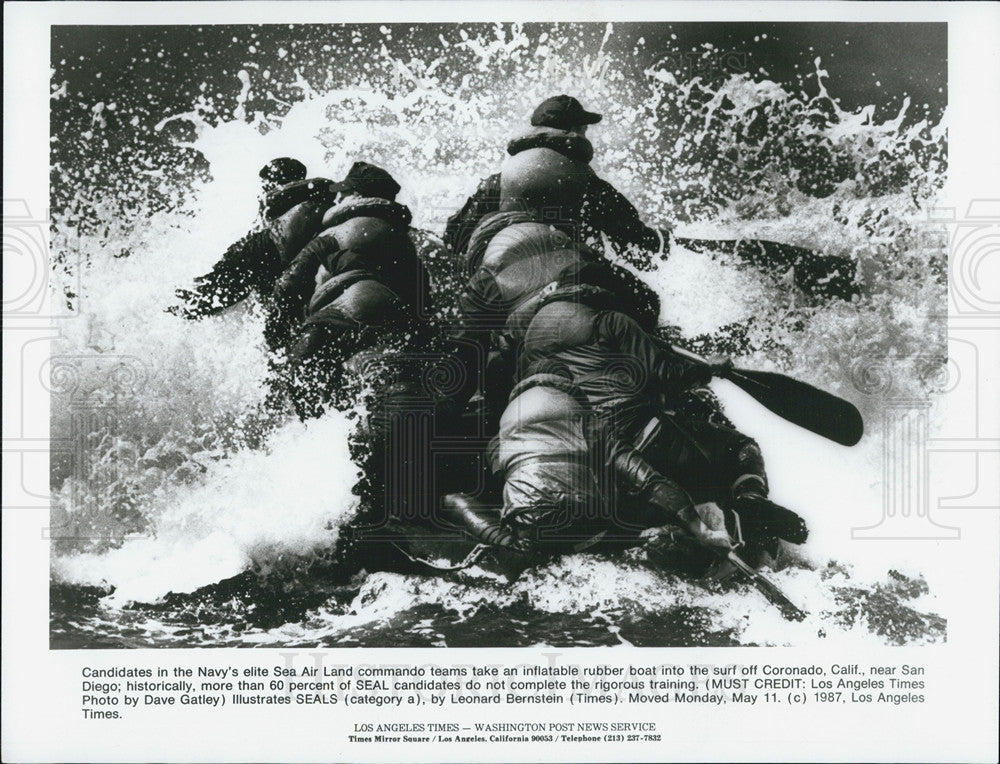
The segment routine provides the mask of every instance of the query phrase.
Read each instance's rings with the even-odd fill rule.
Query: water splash
[[[335,411],[307,425],[295,421],[271,436],[264,450],[243,450],[207,467],[204,475],[195,486],[156,489],[145,498],[144,512],[154,521],[143,537],[126,539],[120,548],[102,553],[57,557],[54,563],[54,578],[93,586],[114,585],[114,602],[153,601],[169,592],[185,593],[237,575],[252,567],[264,575],[286,557],[302,560],[333,549],[342,526],[351,519],[357,504],[351,490],[358,471],[351,471],[348,441],[351,426],[346,416]]]
[[[108,413],[84,426],[85,463],[53,466],[54,525],[65,530],[54,545],[53,576],[64,583],[114,586],[113,604],[155,600],[300,557],[305,562],[333,544],[352,507],[346,418],[333,414],[308,427],[286,423],[263,445],[255,435],[267,364],[260,313],[253,304],[193,324],[164,313],[175,288],[187,285],[251,226],[256,210],[257,169],[274,156],[297,156],[315,173],[339,178],[357,156],[384,166],[398,178],[418,227],[439,232],[480,178],[499,167],[505,145],[537,102],[555,92],[570,92],[603,111],[606,119],[593,132],[597,170],[636,202],[645,220],[694,236],[768,238],[848,256],[860,265],[861,293],[852,303],[817,303],[778,279],[681,250],[645,278],[665,297],[663,319],[694,335],[755,316],[747,365],[782,369],[850,397],[876,422],[887,393],[856,385],[859,357],[892,367],[896,395],[927,396],[932,371],[945,354],[944,330],[929,318],[943,307],[945,251],[924,222],[946,172],[946,122],[918,118],[908,99],[890,119],[876,120],[876,106],[845,110],[827,88],[828,75],[819,59],[799,87],[743,72],[683,77],[662,62],[639,70],[617,50],[615,27],[451,26],[432,38],[396,27],[320,28],[289,34],[275,55],[264,55],[264,35],[239,33],[253,41],[225,70],[192,85],[184,107],[152,111],[141,86],[86,104],[53,67],[54,138],[52,239],[55,293],[80,320],[68,322],[53,351],[73,373],[53,391],[53,433],[72,433],[82,408]],[[633,566],[579,556],[550,566],[513,585],[453,584],[379,574],[347,606],[331,600],[300,623],[222,638],[270,643],[288,638],[340,640],[350,630],[432,606],[458,619],[480,617],[489,604],[525,619],[610,612],[708,609],[698,628],[734,641],[770,643],[790,628],[764,616],[745,619],[754,593],[713,593]],[[830,560],[848,560],[869,594],[898,561],[874,560],[845,543],[844,506],[861,525],[880,507],[878,440],[870,437],[849,454],[790,429],[722,387],[732,418],[761,441],[777,499],[801,510],[813,528],[812,540],[782,581],[814,611],[840,612],[834,585],[821,572]],[[352,60],[305,58],[318,44],[335,52],[350,41]],[[840,629],[847,638],[871,638],[863,613]],[[848,474],[831,488],[821,466],[833,460]],[[124,65],[140,73],[156,52],[153,46]],[[573,604],[583,580],[593,582],[581,611]],[[819,626],[812,622],[790,641],[811,639]],[[622,640],[641,639],[610,617]],[[130,381],[108,369],[130,368]]]

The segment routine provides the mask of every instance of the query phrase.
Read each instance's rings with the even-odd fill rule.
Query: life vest
[[[554,301],[580,302],[598,309],[615,309],[637,314],[645,313],[637,307],[635,296],[629,292],[629,287],[600,255],[584,245],[573,243],[567,235],[544,223],[529,222],[510,225],[496,233],[486,248],[475,280],[491,280],[496,288],[490,292],[493,303],[481,306],[500,310],[506,314],[502,335],[494,337],[512,350],[518,346],[536,312],[545,305]],[[653,323],[658,312],[658,304],[651,314]],[[482,225],[490,226],[490,218],[485,218]]]
[[[479,270],[483,274],[487,274],[494,280],[499,291],[499,302],[513,310],[520,302],[529,297],[557,278],[568,267],[592,257],[592,253],[574,243],[563,233],[546,224],[537,222],[528,222],[508,226],[497,233],[486,248]]]
[[[272,219],[268,224],[268,230],[278,252],[282,267],[286,266],[303,247],[314,237],[321,228],[324,206],[316,202],[310,200],[296,204],[280,215]]]
[[[508,158],[501,167],[501,182],[500,211],[532,211],[540,215],[543,220],[560,221],[572,220],[578,217],[590,179],[593,173],[588,164],[569,158],[552,148],[539,147],[523,150]]]
[[[602,356],[598,351],[591,352],[590,345],[594,335],[594,324],[598,311],[588,305],[577,302],[559,300],[540,305],[531,320],[525,334],[525,346],[532,359],[557,358],[572,370],[574,379],[579,377],[580,373],[577,367],[581,365],[589,370],[593,368],[601,370],[608,364],[613,364],[615,359]],[[577,354],[582,355],[580,364],[571,362]]]
[[[487,248],[480,267],[494,276],[506,303],[511,303],[543,286],[557,276],[567,266],[584,258],[583,250],[575,246],[566,235],[543,223],[532,222],[513,225],[503,229],[494,236]]]
[[[335,238],[338,253],[352,252],[352,265],[357,265],[360,258],[370,270],[376,272],[400,257],[403,251],[413,248],[408,236],[408,228],[412,215],[406,207],[394,202],[378,198],[359,198],[327,209],[322,218],[322,230],[319,235]],[[337,262],[329,260],[323,264],[332,274],[341,270]]]
[[[316,291],[309,305],[306,324],[327,323],[340,323],[340,319],[346,318],[363,325],[378,326],[394,323],[405,319],[408,312],[405,304],[396,293],[366,270],[356,269],[338,274],[327,279]]]
[[[566,366],[576,388],[588,401],[591,409],[600,416],[614,420],[616,431],[628,440],[650,419],[650,412],[672,406],[682,392],[694,384],[703,384],[704,369],[664,350],[647,337],[636,322],[618,311],[590,305],[583,301],[559,301],[546,303],[536,312],[524,334],[520,359],[522,373],[530,373],[538,364],[555,363]]]
[[[359,198],[328,209],[323,216],[322,224],[324,228],[316,238],[321,245],[322,263],[332,277],[355,271],[364,271],[369,279],[379,282],[402,302],[410,305],[415,312],[418,308],[426,310],[426,273],[409,236],[410,211],[403,205],[380,198]],[[334,289],[325,283],[312,299],[314,305],[323,289]]]
[[[465,251],[460,254],[462,269],[467,276],[472,276],[479,268],[482,263],[486,250],[493,238],[498,232],[509,226],[520,223],[538,222],[538,216],[530,212],[515,211],[513,212],[493,212],[482,217],[470,234]]]

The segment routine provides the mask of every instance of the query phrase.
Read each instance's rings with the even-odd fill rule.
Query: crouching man
[[[400,187],[387,171],[364,162],[355,162],[344,181],[333,185],[337,192],[335,203],[324,213],[320,233],[301,249],[275,283],[274,292],[283,315],[300,327],[289,352],[290,393],[297,412],[302,419],[318,416],[340,391],[345,361],[356,353],[385,345],[413,340],[412,334],[430,313],[429,279],[409,237],[410,209],[394,201]]]
[[[477,541],[532,557],[543,557],[580,551],[622,534],[634,540],[640,530],[669,524],[679,527],[701,546],[726,551],[732,547],[721,509],[711,502],[695,506],[690,497],[675,484],[653,471],[634,450],[620,443],[614,447],[611,475],[605,474],[607,444],[595,439],[595,422],[586,403],[572,383],[568,369],[560,363],[540,363],[513,390],[509,405],[501,417],[499,435],[492,441],[490,458],[494,471],[503,476],[503,506],[498,514],[461,494],[448,495],[444,502],[445,518],[459,525]]]

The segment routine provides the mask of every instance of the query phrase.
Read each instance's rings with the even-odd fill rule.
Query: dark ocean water
[[[946,177],[946,33],[942,25],[629,25],[55,28],[52,49],[52,273],[56,300],[84,320],[69,323],[52,351],[52,436],[75,438],[81,458],[53,459],[52,646],[59,647],[367,645],[800,644],[819,640],[892,644],[938,642],[946,636],[934,589],[934,556],[927,549],[850,544],[850,528],[876,520],[881,506],[881,447],[877,426],[850,451],[788,429],[729,390],[719,389],[730,413],[764,448],[776,499],[796,508],[812,526],[812,539],[772,575],[811,615],[800,625],[788,622],[756,592],[740,586],[713,589],[667,571],[642,550],[619,556],[575,555],[529,571],[512,583],[477,569],[443,577],[374,573],[348,584],[325,574],[321,563],[357,509],[350,489],[357,473],[345,446],[353,421],[338,411],[306,426],[290,420],[261,425],[259,410],[267,367],[255,305],[189,324],[161,310],[248,228],[256,211],[256,169],[275,155],[298,155],[314,173],[338,178],[358,156],[383,165],[399,179],[428,254],[447,217],[502,159],[504,144],[537,102],[554,92],[571,92],[606,117],[593,131],[597,169],[634,201],[648,222],[675,225],[680,235],[766,237],[853,259],[859,274],[859,294],[851,302],[810,299],[786,278],[680,250],[646,278],[665,300],[663,320],[688,337],[741,324],[741,364],[785,371],[853,400],[870,424],[880,422],[889,393],[934,401],[946,350],[943,327],[931,318],[944,312],[945,245],[926,234],[926,217]],[[438,262],[439,297],[446,311],[454,290],[452,274]]]

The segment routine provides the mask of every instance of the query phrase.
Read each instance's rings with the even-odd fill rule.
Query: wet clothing
[[[357,197],[328,210],[323,218],[324,229],[298,252],[274,284],[274,292],[284,313],[292,320],[306,318],[306,313],[315,313],[315,304],[310,305],[310,300],[324,290],[325,284],[317,291],[316,282],[321,267],[325,269],[327,282],[351,271],[362,271],[394,293],[415,315],[428,316],[430,311],[430,284],[425,270],[408,235],[411,214],[405,206],[383,199],[372,197]]]
[[[584,292],[600,293],[621,310],[634,316],[650,329],[655,326],[659,312],[659,299],[653,291],[627,270],[611,263],[587,247],[573,243],[568,235],[554,227],[535,220],[524,220],[525,213],[496,213],[483,220],[473,237],[477,253],[476,270],[459,299],[459,324],[454,336],[462,362],[469,371],[465,385],[456,397],[466,401],[483,381],[481,377],[492,351],[501,351],[506,357],[506,366],[513,369],[525,328],[540,301],[551,295]],[[505,403],[508,385],[492,397]]]
[[[522,374],[530,374],[534,365],[556,361],[568,367],[575,386],[587,400],[604,431],[610,464],[617,460],[620,444],[642,443],[642,458],[665,477],[677,482],[699,502],[726,499],[740,486],[767,492],[762,457],[755,441],[733,429],[678,415],[675,404],[687,390],[708,383],[710,375],[706,367],[680,357],[654,342],[632,319],[612,310],[603,310],[578,302],[554,301],[539,308],[526,331],[521,359]]]
[[[602,234],[608,237],[617,255],[639,268],[650,268],[652,256],[666,253],[669,243],[669,231],[646,227],[633,205],[609,183],[590,171],[583,178],[583,191],[578,208],[571,211],[567,220],[547,220],[576,232],[575,239],[585,241],[598,240]],[[485,216],[501,209],[502,185],[502,171],[482,180],[474,194],[466,201],[465,205],[448,220],[444,236],[446,242],[457,255],[468,249],[473,230]],[[512,157],[529,150],[543,148],[559,153],[573,162],[588,164],[593,155],[593,148],[586,138],[567,131],[539,126],[508,144],[507,152]]]
[[[665,411],[654,414],[655,429],[648,443],[641,452],[644,460],[664,476],[677,482],[699,503],[708,501],[725,502],[749,493],[766,495],[768,489],[762,454],[755,440],[734,429],[684,417],[674,411]]]
[[[407,207],[381,198],[357,197],[328,210],[322,219],[326,228],[300,251],[277,280],[273,291],[287,321],[301,326],[289,352],[289,388],[295,409],[302,419],[319,416],[330,402],[342,401],[347,405],[356,397],[344,388],[344,366],[359,352],[376,349],[392,354],[402,350],[407,339],[416,344],[421,330],[418,325],[430,310],[430,283],[407,232],[411,216]],[[322,271],[326,278],[317,288],[316,279]]]
[[[570,370],[574,382],[598,414],[607,418],[613,416],[620,431],[632,438],[649,419],[644,417],[652,402],[672,401],[688,388],[707,383],[711,377],[705,366],[687,360],[657,345],[633,319],[616,310],[601,309],[579,302],[554,300],[541,306],[532,319],[526,331],[521,359],[522,368],[528,374],[533,363],[543,360],[555,360],[565,364]]]
[[[461,259],[461,269],[467,278],[473,276],[481,267],[487,249],[495,236],[504,229],[510,226],[521,224],[533,224],[542,222],[536,214],[530,211],[514,210],[515,211],[489,213],[481,219],[479,223],[471,233],[468,246]],[[550,230],[546,230],[542,232],[550,235],[550,239],[556,239],[555,233],[559,230],[552,226]],[[569,243],[569,237],[563,234],[562,242]],[[526,232],[533,230],[527,227]]]
[[[510,403],[501,418],[499,431],[491,457],[492,469],[504,476],[502,522],[511,527],[519,537],[536,541],[555,537],[562,543],[580,542],[593,537],[609,520],[606,503],[594,469],[601,466],[599,460],[595,463],[587,436],[587,405],[575,395],[569,380],[558,375],[542,373],[526,378],[512,392]]]
[[[210,315],[215,315],[254,294],[261,299],[265,309],[265,341],[272,352],[285,349],[291,335],[291,329],[278,311],[272,299],[274,283],[293,256],[319,229],[324,207],[312,199],[293,204],[267,222],[266,227],[252,232],[230,247],[209,273],[194,280],[194,288],[178,290],[177,295],[181,300],[180,315],[191,320]]]
[[[535,128],[542,132],[517,147],[501,166],[499,211],[532,211],[545,222],[558,226],[578,242],[584,240],[579,225],[579,213],[593,172],[588,163],[589,151],[582,155],[566,147],[574,145],[582,137],[571,133],[560,136],[549,135],[563,132],[549,128]]]

